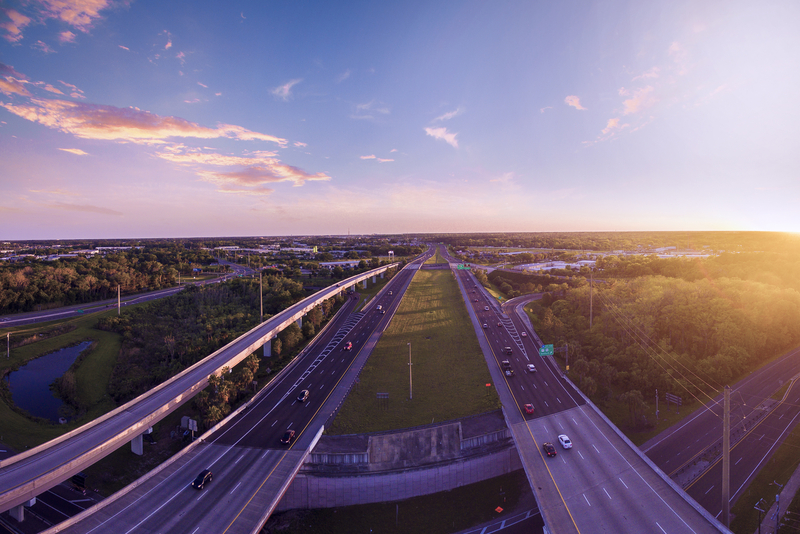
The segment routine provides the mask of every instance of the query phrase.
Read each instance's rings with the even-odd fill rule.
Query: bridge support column
[[[377,280],[377,276],[375,275],[373,275],[372,280],[373,284],[375,284]]]
[[[367,280],[366,278],[363,282],[363,287],[366,291],[367,287]]]
[[[24,522],[24,506],[32,506],[37,502],[35,497],[27,502],[19,505],[9,510],[9,514],[18,522]]]
[[[131,449],[133,453],[139,455],[143,455],[143,435],[139,435],[131,440]]]
[[[385,270],[384,272],[383,270],[380,274],[381,279],[385,278],[384,277]]]
[[[302,328],[302,317],[301,317],[296,320],[296,322],[297,326],[301,328]]]
[[[263,358],[267,358],[271,357],[271,351],[272,339],[266,341],[263,346]]]

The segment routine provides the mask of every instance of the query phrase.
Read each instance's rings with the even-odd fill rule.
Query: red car
[[[524,407],[526,413],[529,414],[533,414],[534,412],[534,408],[532,404],[525,404]]]
[[[343,350],[350,351],[352,348],[352,342],[347,342],[343,348]]]

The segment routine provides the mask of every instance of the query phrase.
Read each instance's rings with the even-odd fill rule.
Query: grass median
[[[361,372],[358,383],[350,393],[327,433],[334,434],[348,434],[405,428],[464,417],[497,409],[500,404],[495,388],[485,386],[492,381],[457,284],[450,270],[420,271],[415,275],[396,313]],[[409,342],[411,351],[413,392],[410,400],[409,381]],[[377,393],[388,393],[388,399],[377,399]]]

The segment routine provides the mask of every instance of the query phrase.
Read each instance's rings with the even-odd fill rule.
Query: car
[[[484,323],[483,326],[484,329],[487,329],[488,328],[488,324]]]
[[[558,436],[558,440],[564,449],[571,449],[572,447],[572,443],[570,439],[567,435],[563,434],[562,434]]]
[[[300,393],[296,399],[300,402],[304,402],[308,399],[309,395],[309,390],[303,389]]]
[[[478,299],[476,298],[475,297],[474,302],[478,302]]]
[[[553,457],[557,455],[556,449],[555,448],[552,443],[548,442],[544,442],[542,446],[544,451],[548,457]]]
[[[382,314],[384,314],[387,312],[385,311],[387,310],[384,309],[380,310],[381,315]]]
[[[206,484],[212,480],[213,476],[212,472],[206,468],[205,470],[201,471],[199,475],[195,479],[192,483],[192,487],[193,487],[199,490],[203,489]]]
[[[525,404],[524,407],[526,413],[529,414],[533,414],[534,412],[534,408],[532,404]]]
[[[502,327],[503,326],[501,322],[498,322],[497,325],[498,327]]]
[[[521,331],[521,337],[527,337],[527,333],[523,331],[522,333]]]
[[[283,444],[290,444],[294,441],[295,437],[295,433],[296,434],[294,430],[287,430],[283,436],[280,441]]]
[[[390,289],[390,291],[388,291],[388,295],[391,296],[393,295],[393,293]]]
[[[484,309],[485,311],[489,311],[489,307],[487,306],[485,306]]]
[[[349,351],[352,350],[352,342],[348,342],[344,345],[343,350]]]
[[[514,352],[513,351],[511,347],[504,347],[503,351],[504,351],[505,354],[510,355]]]
[[[534,364],[530,363],[528,365],[527,363],[527,368],[528,372],[536,372],[536,369]]]

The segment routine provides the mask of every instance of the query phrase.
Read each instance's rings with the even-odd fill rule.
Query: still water
[[[36,416],[45,418],[58,423],[59,415],[58,411],[63,402],[53,394],[49,387],[55,379],[61,376],[66,372],[82,351],[89,347],[91,342],[87,341],[71,347],[66,348],[44,355],[29,362],[16,371],[9,374],[9,384],[13,401],[17,406]]]

